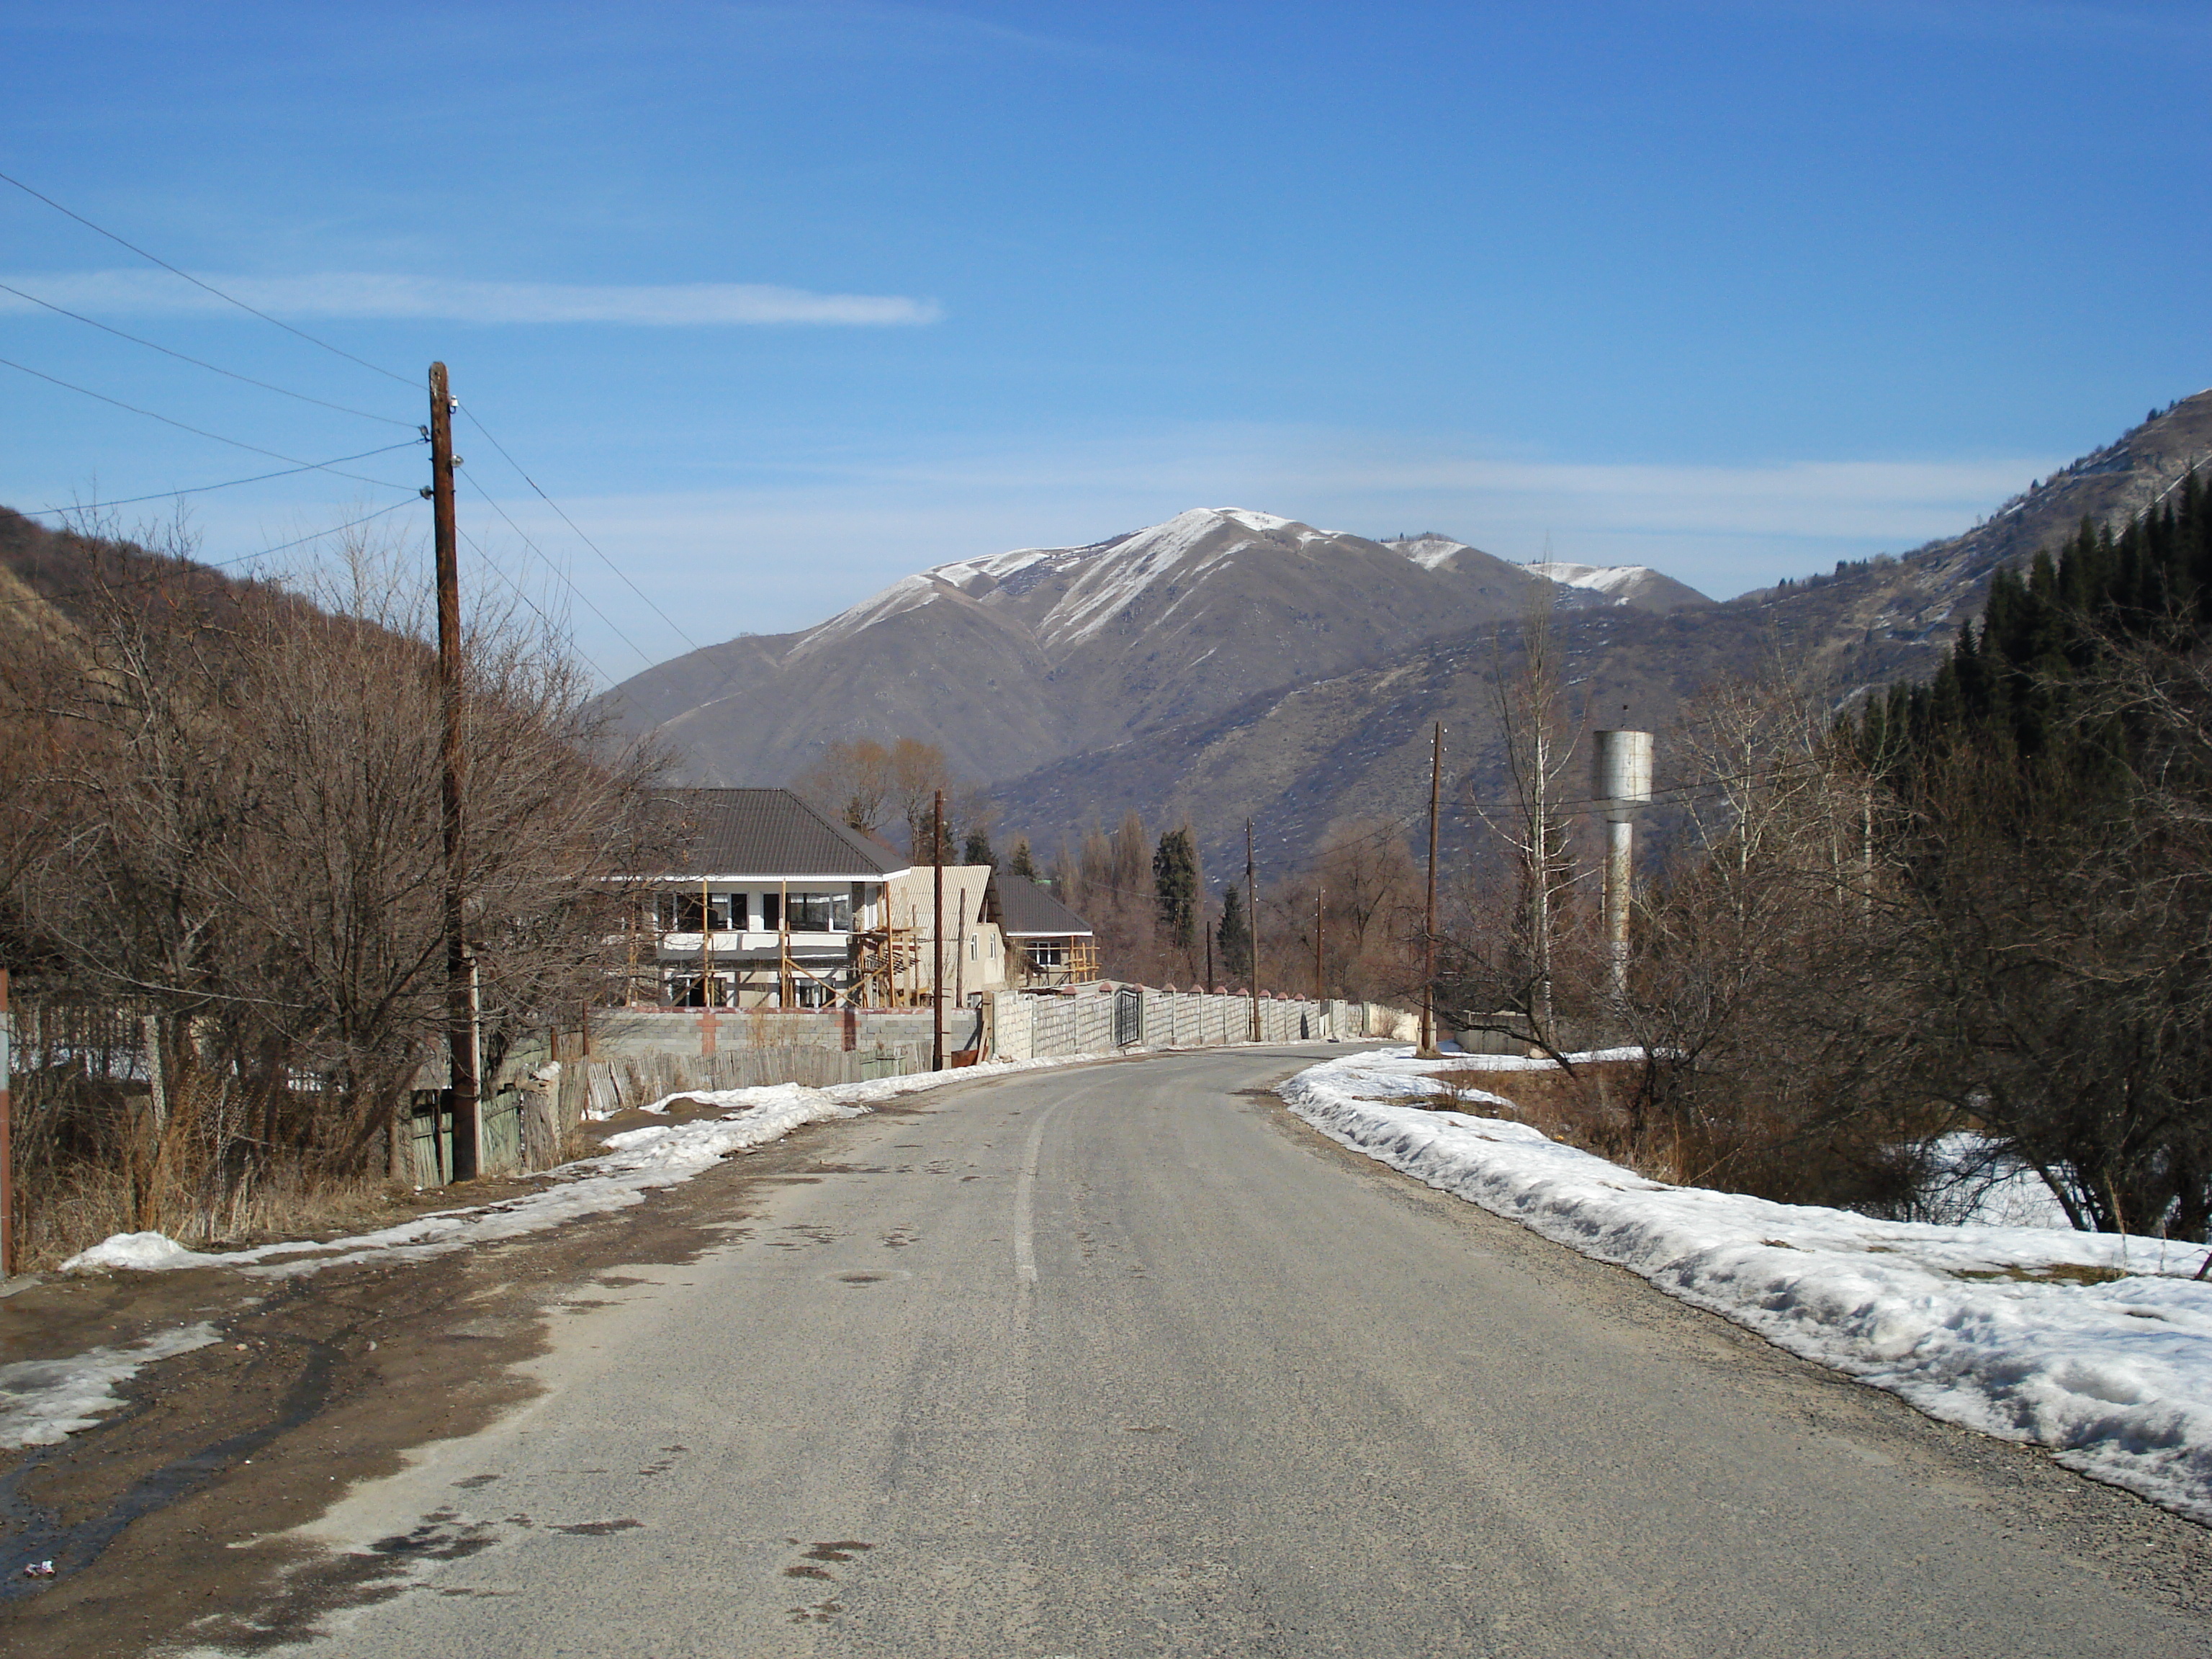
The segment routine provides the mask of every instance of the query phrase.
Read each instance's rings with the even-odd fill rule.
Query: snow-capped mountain
[[[1587,603],[1607,604],[1662,613],[1683,609],[1711,605],[1714,602],[1690,586],[1648,567],[1640,565],[1603,567],[1560,561],[1534,561],[1522,567],[1560,586]]]
[[[1023,549],[948,563],[908,576],[811,629],[789,635],[740,638],[648,670],[610,694],[629,723],[656,730],[684,756],[686,772],[699,781],[755,782],[787,779],[835,738],[915,736],[941,744],[961,768],[982,778],[1006,776],[1085,749],[1121,741],[1151,725],[1219,713],[1269,689],[1328,677],[1439,635],[1520,616],[1539,577],[1461,542],[1416,557],[1398,546],[1243,507],[1194,508],[1155,526],[1085,546]]]
[[[1048,845],[1134,808],[1155,826],[1192,818],[1208,857],[1239,858],[1244,817],[1266,825],[1261,848],[1302,854],[1331,822],[1377,813],[1413,823],[1426,808],[1430,722],[1444,723],[1452,772],[1470,789],[1501,789],[1492,623],[1516,623],[1540,594],[1556,601],[1569,682],[1590,721],[1664,730],[1700,688],[1768,670],[1780,649],[1806,683],[1834,700],[1934,668],[1997,570],[2064,538],[2085,518],[2112,524],[2160,499],[2212,454],[2212,392],[2174,404],[1954,538],[1715,605],[1642,567],[1511,564],[1440,532],[1373,540],[1242,508],[1200,508],[1133,533],[1082,546],[1015,550],[924,570],[802,634],[736,640],[658,666],[609,694],[623,719],[665,735],[695,781],[787,781],[836,737],[911,735],[940,743],[969,775],[994,782],[1008,823]]]
[[[1713,604],[1705,595],[1650,568],[1639,565],[1602,567],[1559,561],[1539,560],[1518,567],[1557,586],[1553,602],[1568,608],[1590,605],[1615,605],[1661,613]],[[1427,569],[1446,567],[1462,555],[1477,551],[1467,544],[1434,531],[1388,539],[1382,543]]]

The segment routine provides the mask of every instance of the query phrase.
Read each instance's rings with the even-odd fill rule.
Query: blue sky
[[[579,646],[616,678],[696,642],[807,625],[917,567],[1015,545],[1082,544],[1199,505],[1249,506],[1373,535],[1437,528],[1507,556],[1651,562],[1718,596],[1963,528],[2033,478],[2212,380],[2207,95],[2212,7],[2190,3],[1668,0],[1442,6],[1181,4],[79,5],[0,5],[1,170],[166,259],[403,379],[389,380],[213,301],[20,191],[0,185],[0,283],[227,368],[362,412],[343,414],[229,381],[0,292],[0,358],[295,460],[323,460],[407,440],[427,362],[623,573],[589,552],[465,420],[463,522],[487,559],[573,617]],[[24,509],[215,483],[284,465],[5,368],[0,501]],[[408,448],[345,467],[191,496],[204,557],[234,559],[407,499],[423,467]],[[477,492],[495,496],[563,574],[555,578]],[[376,527],[419,537],[426,513],[404,505]]]

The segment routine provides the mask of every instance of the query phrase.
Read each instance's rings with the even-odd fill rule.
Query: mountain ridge
[[[1659,612],[1612,605],[1559,609],[1553,625],[1590,724],[1665,731],[1698,690],[1729,678],[1778,670],[1838,708],[1897,679],[1926,678],[1940,665],[1961,622],[1978,612],[1992,575],[2070,536],[2083,520],[2113,526],[2151,505],[2212,456],[2212,391],[2173,404],[2112,442],[2032,486],[1963,533],[1701,607]],[[1518,647],[1510,623],[1440,637],[1386,659],[1258,696],[1210,719],[1152,728],[1139,741],[1066,758],[996,786],[1006,818],[1048,848],[1133,809],[1154,824],[1192,821],[1208,860],[1241,862],[1240,825],[1248,816],[1263,826],[1262,849],[1301,857],[1334,822],[1371,815],[1416,824],[1426,807],[1428,731],[1439,720],[1448,727],[1448,776],[1481,799],[1503,788],[1504,764],[1491,686]],[[1463,813],[1446,824],[1447,844],[1474,835]]]
[[[947,562],[901,578],[808,630],[728,641],[647,670],[605,695],[629,727],[655,732],[678,750],[688,781],[725,784],[795,775],[830,737],[917,737],[939,744],[963,771],[988,779],[1013,775],[1164,722],[1210,717],[1269,690],[1375,660],[1460,628],[1506,621],[1540,596],[1566,604],[1710,605],[1681,585],[1631,578],[1622,593],[1575,587],[1447,537],[1382,542],[1247,508],[1204,507],[1088,545],[1012,550]]]

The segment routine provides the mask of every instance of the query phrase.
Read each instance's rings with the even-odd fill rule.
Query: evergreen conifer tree
[[[1233,881],[1224,887],[1221,918],[1217,931],[1217,941],[1221,955],[1223,970],[1231,979],[1249,979],[1252,962],[1251,936],[1245,913],[1243,892]]]
[[[1164,939],[1174,949],[1188,953],[1196,942],[1196,920],[1199,897],[1196,855],[1190,830],[1187,826],[1162,833],[1152,861],[1156,903]]]

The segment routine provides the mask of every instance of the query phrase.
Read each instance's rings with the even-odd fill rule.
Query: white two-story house
[[[676,816],[683,852],[664,869],[633,872],[626,878],[640,889],[628,1000],[670,1006],[748,1007],[827,1006],[857,1000],[854,940],[886,925],[885,887],[911,865],[785,788],[684,788],[664,792],[663,809]]]

